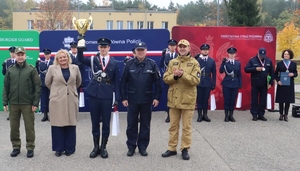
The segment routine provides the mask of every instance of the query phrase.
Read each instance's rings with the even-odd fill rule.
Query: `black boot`
[[[197,112],[198,110],[198,115],[197,122],[201,122],[202,120],[202,109],[198,109]]]
[[[44,117],[40,120],[43,122],[48,121],[48,116],[47,112],[44,112]]]
[[[229,110],[229,121],[234,122],[235,122],[235,119],[233,117],[233,110]]]
[[[208,118],[207,113],[207,109],[203,109],[203,120],[207,122],[211,122],[211,120],[212,119]]]
[[[225,117],[224,121],[227,122],[229,122],[229,117],[228,119],[229,115],[229,110],[225,110]]]
[[[107,138],[102,138],[101,143],[100,152],[100,156],[103,158],[108,158],[108,154],[106,149],[106,145],[108,140]]]
[[[170,121],[169,112],[169,108],[167,112],[167,117],[165,121],[167,123],[171,122]]]
[[[99,143],[100,137],[95,137],[93,138],[94,144],[94,148],[92,152],[90,154],[90,158],[94,158],[97,157],[98,154],[100,154]]]

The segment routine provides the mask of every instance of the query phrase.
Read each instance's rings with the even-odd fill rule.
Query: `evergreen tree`
[[[261,25],[260,7],[259,6],[257,3],[257,0],[229,0],[231,1],[226,0],[225,1],[227,5],[227,10],[230,23],[228,24],[231,26],[257,26]]]

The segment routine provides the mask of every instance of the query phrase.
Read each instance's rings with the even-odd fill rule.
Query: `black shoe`
[[[257,118],[258,120],[267,121],[267,119],[262,115]]]
[[[13,149],[13,150],[10,155],[12,156],[10,157],[16,157],[19,153],[20,155],[20,149]]]
[[[7,120],[10,120],[9,116],[8,118],[7,116]]]
[[[130,157],[134,155],[135,151],[136,150],[131,150],[129,149],[127,153],[127,157],[128,156]]]
[[[167,150],[166,152],[162,154],[162,157],[169,157],[173,155],[177,155],[177,152],[175,151],[171,151]]]
[[[61,152],[57,152],[56,150],[55,155],[55,156],[59,157],[63,154]]]
[[[74,153],[69,152],[65,152],[65,155],[68,156],[72,155]]]
[[[148,154],[146,150],[140,150],[139,153],[143,156],[147,156]]]
[[[257,117],[255,116],[253,116],[252,120],[255,121],[257,121]]]
[[[32,150],[28,150],[27,153],[27,158],[32,158],[34,155],[34,151]]]
[[[165,121],[167,123],[171,122],[170,121],[170,118],[168,116]]]
[[[44,117],[40,120],[43,122],[48,121],[48,114],[46,113],[44,113]]]
[[[189,160],[190,158],[190,157],[188,153],[187,149],[183,149],[182,152],[182,156],[183,160]]]
[[[95,147],[97,148],[94,148],[92,152],[90,154],[90,158],[94,158],[98,156],[100,154],[100,150],[99,147]]]
[[[100,148],[100,156],[103,158],[108,158],[108,153],[106,149],[107,148]]]

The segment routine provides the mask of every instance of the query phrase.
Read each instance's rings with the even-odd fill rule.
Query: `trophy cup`
[[[81,49],[86,50],[86,47],[84,37],[85,37],[84,35],[92,23],[93,21],[91,16],[90,15],[89,19],[76,19],[74,16],[72,21],[74,28],[78,31],[79,35],[78,38],[78,42],[77,47]]]

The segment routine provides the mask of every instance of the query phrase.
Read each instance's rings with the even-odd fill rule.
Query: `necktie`
[[[48,67],[49,62],[47,59],[46,64]]]
[[[107,65],[105,63],[105,58],[103,56],[102,60],[103,62],[103,66]]]
[[[173,53],[171,53],[171,57],[173,60]]]

